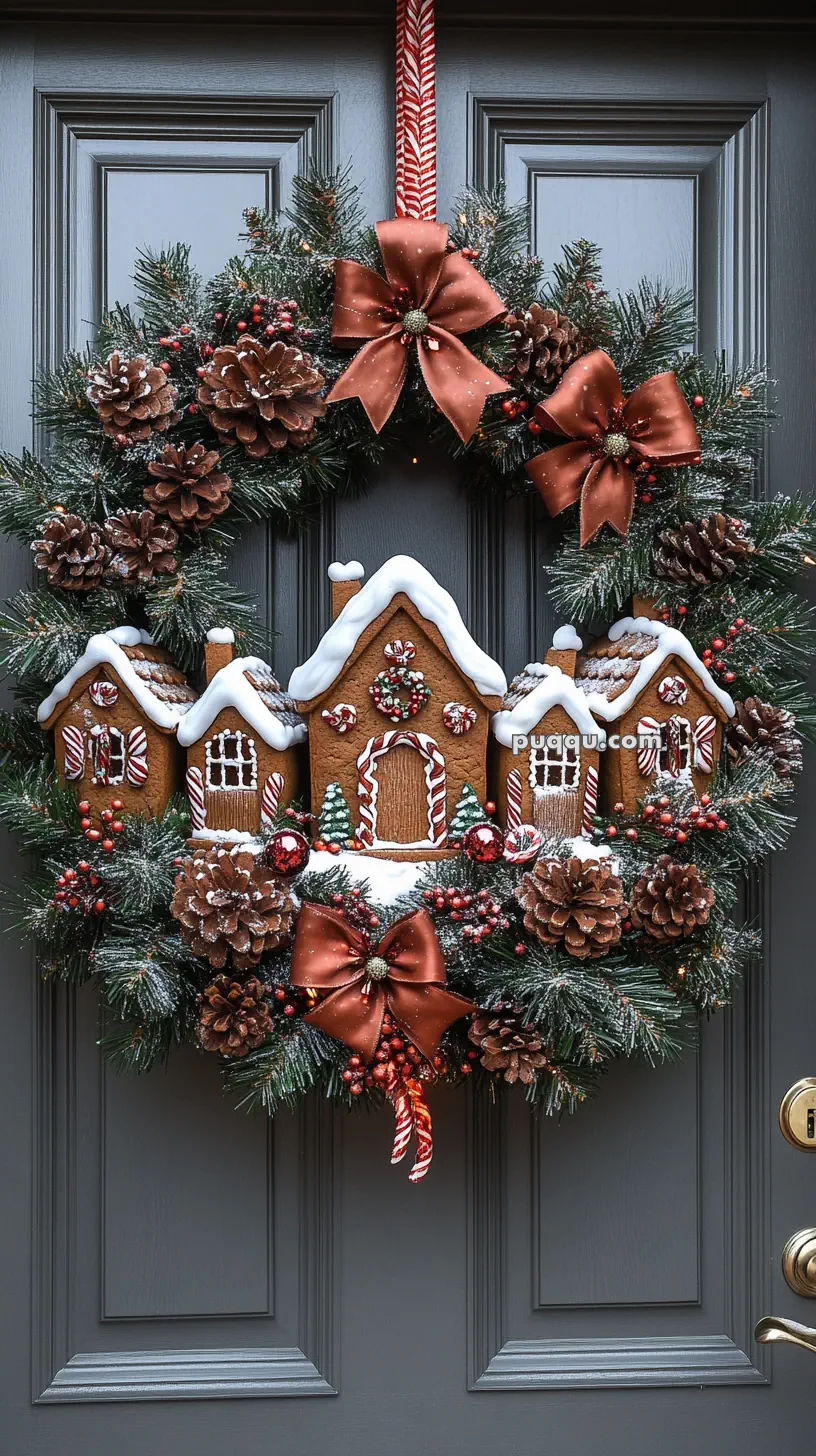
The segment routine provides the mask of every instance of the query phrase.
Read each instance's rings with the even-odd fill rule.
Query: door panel
[[[608,1076],[599,1104],[558,1125],[531,1119],[520,1097],[488,1105],[446,1088],[433,1098],[438,1160],[420,1189],[389,1168],[390,1118],[338,1117],[312,1101],[296,1116],[245,1118],[225,1103],[209,1060],[184,1054],[146,1079],[121,1079],[99,1064],[95,996],[38,984],[30,957],[17,953],[6,986],[10,1037],[0,1070],[10,1197],[0,1263],[6,1306],[0,1325],[5,1454],[174,1451],[206,1456],[238,1441],[249,1456],[271,1449],[362,1455],[509,1449],[530,1456],[547,1443],[572,1456],[596,1449],[635,1456],[695,1449],[703,1456],[755,1456],[783,1429],[793,1448],[812,1431],[812,1372],[803,1353],[756,1348],[752,1323],[767,1311],[809,1318],[778,1274],[778,1252],[789,1232],[814,1221],[813,1167],[772,1131],[774,1100],[811,1066],[816,987],[808,974],[808,809],[816,791],[807,777],[798,784],[799,848],[749,887],[748,912],[763,920],[767,946],[729,1013],[704,1027],[700,1052],[669,1068],[619,1067]],[[697,287],[701,343],[740,359],[767,352],[790,421],[768,445],[770,486],[807,489],[816,443],[811,397],[814,198],[806,139],[814,124],[810,41],[794,37],[518,30],[439,30],[440,217],[446,217],[461,179],[498,180],[532,205],[533,246],[549,262],[558,244],[582,232],[604,244],[609,287],[632,287],[643,270]],[[285,199],[299,165],[352,158],[373,220],[391,213],[392,43],[391,26],[165,27],[157,23],[9,31],[3,37],[4,192],[2,445],[26,445],[30,320],[39,362],[83,341],[105,302],[127,296],[136,247],[188,237],[205,273],[237,246],[243,205]],[[464,492],[456,465],[415,441],[386,467],[368,498],[338,502],[298,541],[252,527],[238,548],[233,571],[276,632],[280,676],[311,651],[329,619],[327,562],[358,557],[369,573],[396,550],[416,554],[454,595],[474,635],[511,673],[546,649],[553,624],[545,590],[549,529],[537,500],[479,504]],[[23,553],[3,543],[4,583],[25,580]]]

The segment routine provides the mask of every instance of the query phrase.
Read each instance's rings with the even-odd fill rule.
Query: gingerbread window
[[[580,755],[577,736],[568,736],[547,738],[540,746],[533,746],[530,751],[529,772],[529,784],[536,794],[570,792],[578,789],[580,776]]]
[[[106,785],[114,785],[122,783],[125,777],[126,743],[124,735],[116,728],[106,724],[97,724],[88,735],[88,754],[91,762],[92,776],[95,782]]]
[[[257,755],[254,740],[239,731],[231,732],[224,730],[205,744],[206,774],[206,789],[216,791],[257,789]]]
[[[691,735],[690,725],[687,719],[677,716],[672,716],[660,727],[659,772],[675,777],[687,771],[690,765]]]

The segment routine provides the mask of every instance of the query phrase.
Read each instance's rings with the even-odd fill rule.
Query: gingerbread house
[[[184,766],[175,733],[198,696],[165,650],[155,645],[146,633],[129,625],[90,637],[85,651],[38,708],[38,720],[44,731],[54,731],[56,760],[60,781],[72,785],[96,814],[109,806],[112,798],[120,799],[126,811],[161,816],[172,794],[181,788]]]
[[[390,858],[425,859],[447,853],[448,828],[465,785],[470,783],[482,802],[487,794],[486,761],[490,713],[500,709],[507,685],[502,669],[473,641],[452,598],[417,561],[404,555],[391,558],[362,586],[363,569],[357,562],[330,566],[334,620],[312,656],[292,674],[288,689],[309,722],[312,810],[317,814],[331,785],[335,806],[340,793],[355,820],[355,843],[369,853]]]
[[[585,697],[574,681],[577,654],[583,644],[572,627],[562,627],[556,632],[544,663],[530,663],[512,680],[502,708],[493,718],[496,799],[500,822],[508,829],[531,823],[553,838],[591,835],[593,815],[597,814],[599,793],[599,750],[605,746],[605,731],[596,724]]]
[[[606,809],[620,801],[629,815],[660,775],[686,779],[700,796],[709,786],[720,754],[723,724],[734,714],[734,703],[728,693],[718,686],[683,632],[653,618],[651,602],[635,598],[634,616],[619,620],[576,661],[575,685],[586,695],[586,705],[596,719],[614,732],[609,734],[602,777]]]
[[[279,809],[296,797],[300,780],[298,746],[306,737],[306,725],[289,696],[283,692],[269,665],[257,657],[233,657],[234,635],[228,628],[209,631],[205,647],[207,687],[193,708],[179,725],[178,740],[187,753],[186,783],[194,838],[198,841],[239,840],[249,838],[273,823]]]

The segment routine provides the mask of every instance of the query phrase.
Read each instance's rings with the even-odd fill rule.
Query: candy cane
[[[149,775],[147,738],[145,730],[140,724],[130,729],[127,735],[126,748],[126,776],[129,783],[134,786],[141,787],[147,780]]]
[[[433,1138],[431,1114],[420,1082],[411,1078],[407,1085],[413,1114],[416,1137],[416,1155],[414,1164],[409,1175],[409,1180],[415,1183],[421,1180],[427,1174],[433,1155]]]
[[[195,766],[189,766],[186,773],[186,789],[190,807],[191,821],[194,829],[201,830],[206,827],[206,808],[203,777],[201,770]]]
[[[508,830],[505,836],[505,843],[503,851],[503,858],[510,863],[525,863],[534,858],[543,844],[544,836],[538,828],[529,824],[521,824]]]
[[[660,724],[652,717],[645,716],[638,721],[636,732],[638,738],[637,755],[637,767],[640,774],[644,777],[650,777],[656,773],[660,738]]]
[[[389,731],[369,741],[357,760],[358,778],[358,796],[360,800],[360,828],[356,836],[364,846],[373,847],[376,835],[378,781],[376,775],[376,766],[380,756],[391,748],[401,745],[411,746],[424,756],[429,824],[429,842],[435,847],[442,846],[447,836],[446,813],[446,776],[445,759],[435,741],[427,735],[399,729]]]
[[[714,742],[716,734],[716,718],[711,715],[701,715],[696,721],[693,731],[694,753],[694,764],[696,768],[706,773],[712,773],[714,766]]]
[[[396,1123],[391,1158],[392,1165],[396,1165],[405,1157],[414,1128],[414,1118],[409,1098],[406,1091],[401,1090],[391,1093],[391,1099],[394,1110]]]
[[[262,793],[261,822],[266,827],[271,827],[275,821],[284,785],[284,777],[279,771],[269,775],[265,780]]]
[[[396,215],[433,220],[436,214],[436,141],[434,9],[433,0],[397,0],[396,147]]]
[[[596,767],[590,766],[587,770],[584,791],[582,814],[582,826],[581,833],[583,838],[592,838],[594,828],[593,819],[597,814],[599,787],[599,775]]]
[[[506,828],[510,830],[518,827],[522,821],[522,778],[520,773],[516,768],[508,772],[506,780],[506,796],[507,800],[506,819]]]
[[[82,778],[85,770],[85,746],[84,737],[80,729],[71,724],[65,724],[62,728],[62,734],[64,745],[64,774],[66,781],[74,781]]]

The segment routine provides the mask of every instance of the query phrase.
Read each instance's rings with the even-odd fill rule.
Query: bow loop
[[[409,348],[415,345],[425,383],[440,411],[447,417],[464,442],[471,439],[488,396],[510,390],[508,382],[479,362],[457,337],[502,316],[507,310],[498,295],[464,257],[447,251],[448,225],[409,218],[398,218],[376,224],[386,278],[348,260],[337,260],[332,342],[340,345],[368,341],[327,395],[328,403],[358,397],[378,434],[394,410],[406,378]]]
[[[306,904],[299,915],[290,974],[291,984],[328,993],[305,1018],[307,1022],[330,1034],[370,1061],[377,1049],[386,1010],[428,1061],[434,1060],[442,1034],[453,1022],[475,1009],[472,1003],[444,989],[446,975],[444,959],[430,916],[423,909],[406,916],[389,929],[377,946],[373,946],[337,912],[326,907]]]

